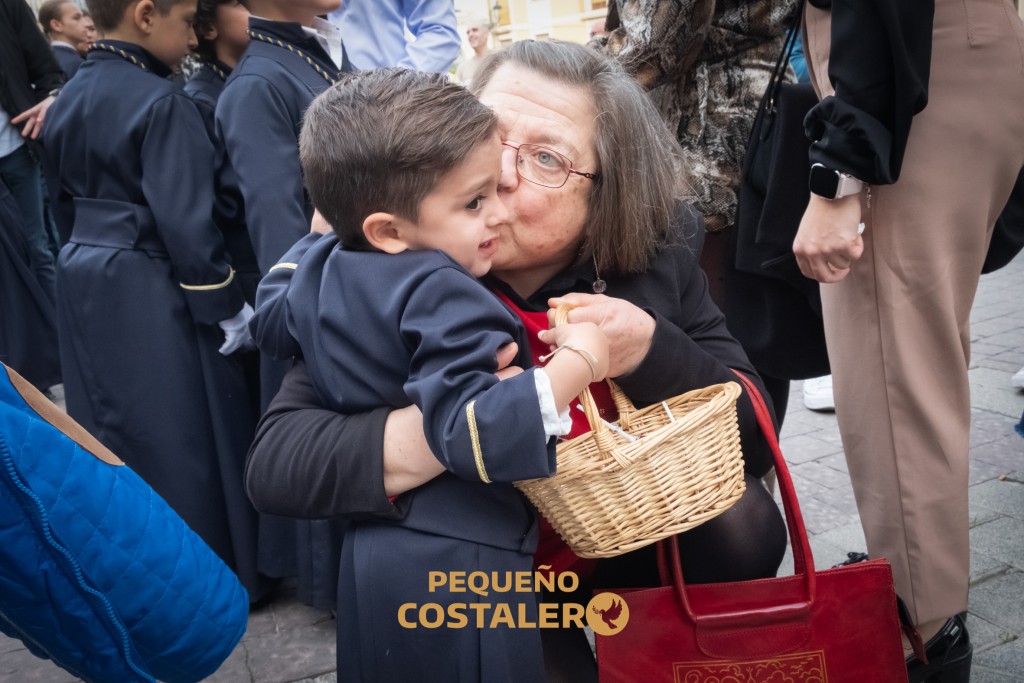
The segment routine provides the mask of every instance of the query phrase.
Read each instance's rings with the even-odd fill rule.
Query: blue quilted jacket
[[[143,480],[9,368],[0,364],[0,630],[23,641],[35,655],[49,659],[83,680],[101,682],[166,681],[170,683],[197,681],[213,673],[231,652],[246,629],[249,597],[232,572]]]

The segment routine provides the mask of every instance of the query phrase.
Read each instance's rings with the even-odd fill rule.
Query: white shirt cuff
[[[549,378],[543,368],[535,368],[534,376],[539,405],[545,434],[548,438],[567,435],[571,431],[572,423],[568,407],[563,413],[558,414]]]

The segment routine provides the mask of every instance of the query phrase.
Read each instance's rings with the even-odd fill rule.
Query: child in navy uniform
[[[237,273],[247,302],[254,303],[256,287],[259,281],[260,273],[245,223],[244,206],[234,171],[227,159],[223,143],[215,134],[214,116],[217,102],[229,76],[249,44],[248,27],[249,12],[239,0],[198,0],[195,27],[198,43],[195,52],[202,65],[184,85],[184,90],[194,101],[202,116],[211,140],[217,150],[216,195],[215,218],[224,236],[227,252]]]
[[[250,43],[238,65],[233,70],[217,104],[215,119],[217,137],[222,141],[244,205],[244,216],[260,273],[264,275],[296,241],[308,232],[314,208],[304,191],[298,153],[298,137],[304,112],[316,95],[334,83],[341,71],[351,71],[336,27],[318,17],[338,8],[340,0],[248,0]],[[337,566],[345,520],[279,521],[267,543],[261,544],[260,566],[273,576],[298,575],[297,597],[301,602],[322,609],[335,609]],[[260,403],[265,408],[276,393],[289,364],[260,357]]]
[[[262,587],[255,568],[256,514],[242,490],[243,459],[254,428],[240,365],[231,354],[247,342],[246,321],[251,314],[225,255],[222,238],[213,220],[215,152],[194,103],[167,78],[196,41],[191,25],[196,0],[91,0],[95,22],[105,34],[47,114],[44,145],[54,168],[60,169],[59,216],[70,227],[71,239],[60,253],[57,308],[61,357],[68,412],[108,447],[118,452],[238,574],[255,600]]]
[[[317,97],[307,112],[299,147],[309,195],[337,234],[305,237],[261,283],[252,328],[263,351],[281,357],[303,354],[316,390],[326,408],[348,413],[415,404],[422,410],[427,441],[448,472],[404,496],[402,520],[354,522],[346,537],[339,584],[338,644],[339,680],[368,681],[416,680],[426,671],[431,680],[542,681],[544,663],[521,652],[541,652],[537,629],[476,627],[475,619],[464,629],[402,628],[399,614],[404,603],[507,603],[536,623],[537,605],[533,593],[493,592],[484,597],[440,590],[428,593],[428,572],[530,572],[536,540],[535,514],[510,482],[554,474],[556,437],[568,432],[567,406],[588,384],[606,377],[608,348],[603,334],[592,324],[565,325],[540,334],[557,349],[547,364],[498,383],[496,353],[506,343],[523,341],[520,320],[474,279],[488,272],[507,213],[497,194],[503,148],[492,112],[460,86],[447,83],[444,76],[387,68],[355,75]]]

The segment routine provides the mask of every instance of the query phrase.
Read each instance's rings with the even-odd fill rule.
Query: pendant
[[[606,291],[607,287],[607,283],[601,278],[597,278],[593,283],[592,289],[595,294],[602,294]]]

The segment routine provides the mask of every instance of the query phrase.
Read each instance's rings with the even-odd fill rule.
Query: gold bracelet
[[[570,343],[566,343],[559,346],[550,353],[539,357],[540,362],[545,363],[551,358],[564,349],[567,349],[575,352],[586,361],[590,369],[592,376],[592,382],[597,381],[597,372],[596,372],[598,361],[594,354],[588,350],[582,348]]]

